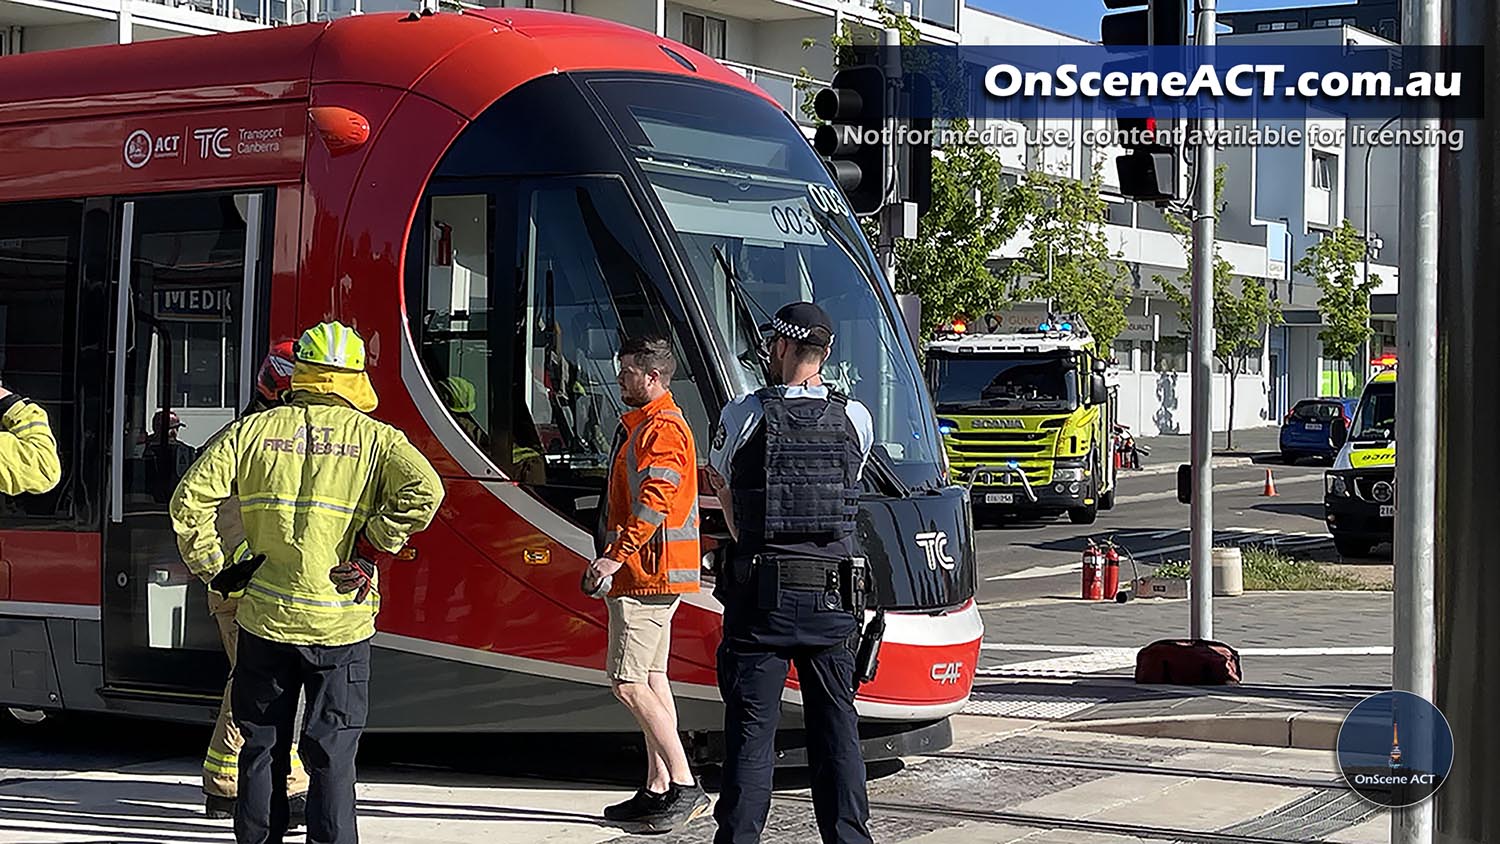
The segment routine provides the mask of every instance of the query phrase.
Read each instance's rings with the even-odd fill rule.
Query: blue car
[[[1358,403],[1358,398],[1321,397],[1302,399],[1287,415],[1280,430],[1280,448],[1284,463],[1293,463],[1304,457],[1317,457],[1332,461],[1344,443]]]

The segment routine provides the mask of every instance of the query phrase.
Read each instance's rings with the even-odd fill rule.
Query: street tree
[[[1107,207],[1100,193],[1101,179],[1097,166],[1087,181],[1033,169],[1006,195],[1002,218],[1022,221],[1030,236],[1029,242],[1005,272],[1010,297],[1016,301],[1043,300],[1056,312],[1080,314],[1089,327],[1100,355],[1109,355],[1114,338],[1126,327],[1124,308],[1129,299],[1121,253],[1111,251],[1107,231]]]
[[[1257,279],[1241,278],[1236,286],[1232,264],[1221,256],[1217,238],[1213,246],[1213,315],[1215,334],[1213,356],[1229,376],[1229,417],[1227,425],[1227,447],[1233,448],[1236,382],[1250,356],[1260,354],[1268,328],[1282,323],[1280,303],[1270,297],[1264,283]],[[1191,220],[1181,213],[1166,214],[1167,222],[1183,245],[1188,265],[1187,270],[1174,282],[1160,275],[1153,278],[1177,308],[1184,327],[1180,335],[1191,339],[1192,310],[1190,294],[1194,265]],[[1221,207],[1227,165],[1219,164],[1215,171],[1215,208]]]
[[[1296,266],[1297,270],[1315,280],[1322,294],[1318,302],[1324,325],[1318,336],[1327,354],[1340,362],[1339,391],[1343,394],[1350,385],[1342,365],[1350,363],[1350,372],[1361,371],[1355,360],[1372,334],[1370,323],[1370,294],[1381,283],[1378,275],[1362,278],[1358,268],[1367,248],[1364,236],[1345,219],[1333,232],[1309,248]]]

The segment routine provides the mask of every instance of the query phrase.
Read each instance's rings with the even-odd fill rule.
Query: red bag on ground
[[[1140,684],[1207,685],[1240,684],[1242,680],[1240,657],[1236,650],[1224,643],[1210,640],[1195,640],[1167,639],[1155,641],[1138,652],[1135,671],[1135,681]]]

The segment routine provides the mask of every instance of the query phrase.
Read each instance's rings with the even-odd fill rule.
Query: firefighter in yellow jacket
[[[57,444],[45,411],[38,405],[0,385],[0,494],[11,495],[46,493],[56,487],[61,475]]]
[[[238,758],[243,739],[232,717],[232,679],[226,684],[218,715],[204,759],[202,778],[206,816],[213,819],[233,819],[238,788]],[[256,378],[256,389],[251,402],[242,415],[246,416],[276,407],[290,388],[295,362],[293,341],[285,340],[274,345],[263,361]],[[221,593],[208,589],[208,608],[218,627],[232,674],[236,659],[239,628],[235,617],[244,590]],[[224,548],[231,552],[230,563],[251,555],[244,539],[244,530],[238,500],[232,496],[220,506],[216,520],[216,529],[225,542]],[[296,828],[304,824],[308,779],[294,741],[290,757],[291,767],[286,786],[289,803],[290,828]],[[209,439],[209,444],[223,434],[222,430]]]
[[[224,593],[245,590],[236,614],[240,629],[232,694],[232,711],[243,736],[234,827],[239,844],[280,844],[288,826],[286,789],[298,694],[305,689],[308,709],[299,747],[310,781],[306,810],[307,838],[325,844],[357,843],[354,760],[367,716],[370,644],[379,607],[378,564],[392,560],[413,534],[429,526],[444,495],[434,468],[398,429],[367,416],[378,402],[365,370],[365,344],[355,332],[335,321],[310,328],[295,345],[296,362],[287,404],[235,421],[194,463],[174,494],[170,511],[183,559],[196,574]],[[248,554],[227,569],[215,520],[219,504],[233,494],[240,504]]]

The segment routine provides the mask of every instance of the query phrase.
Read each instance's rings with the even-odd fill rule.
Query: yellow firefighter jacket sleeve
[[[61,474],[57,444],[44,409],[33,403],[12,395],[0,403],[0,447],[0,492],[7,495],[38,494],[50,491],[58,484]]]
[[[237,497],[248,551],[266,558],[248,585],[236,615],[239,624],[249,632],[276,642],[338,646],[372,637],[380,602],[378,582],[363,604],[354,604],[353,595],[336,592],[329,571],[348,558],[361,530],[374,545],[393,553],[431,523],[444,495],[441,482],[431,465],[399,430],[344,405],[336,399],[296,393],[291,404],[239,419],[208,447],[183,478],[172,499],[170,513],[184,563],[205,580],[225,564],[225,542],[216,525],[220,503],[232,496]]]

